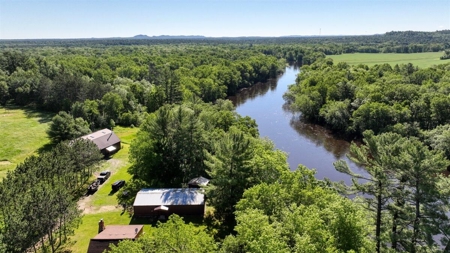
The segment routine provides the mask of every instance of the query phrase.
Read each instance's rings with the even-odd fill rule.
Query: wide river
[[[260,137],[266,137],[273,141],[277,149],[285,151],[288,155],[288,160],[291,170],[295,170],[300,163],[311,169],[317,169],[316,178],[321,179],[328,178],[333,181],[344,181],[348,184],[352,182],[349,176],[339,172],[334,169],[333,162],[342,159],[347,161],[354,172],[364,174],[364,171],[349,160],[346,156],[350,143],[344,140],[335,138],[330,132],[323,127],[302,122],[299,119],[300,114],[290,111],[283,98],[283,94],[287,91],[289,85],[294,83],[299,70],[296,66],[286,67],[285,73],[275,80],[240,91],[237,95],[229,98],[234,104],[238,113],[243,116],[249,116],[257,121]]]

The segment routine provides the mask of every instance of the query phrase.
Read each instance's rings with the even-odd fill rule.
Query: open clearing
[[[107,170],[111,171],[111,177],[105,183],[104,182],[94,194],[84,197],[77,203],[82,211],[83,209],[83,216],[81,225],[76,230],[74,236],[70,237],[70,242],[61,249],[59,252],[86,253],[90,240],[97,234],[98,222],[102,217],[104,219],[106,226],[111,224],[118,225],[127,225],[134,222],[141,224],[146,222],[133,221],[127,212],[123,212],[123,209],[116,200],[117,192],[113,192],[111,186],[116,180],[123,179],[127,182],[131,179],[131,175],[127,171],[130,165],[128,158],[130,144],[139,129],[133,128],[115,127],[114,131],[121,140],[122,149],[110,159],[104,162],[95,174],[97,175],[100,171]],[[150,225],[146,225],[143,230],[148,233],[151,230]]]
[[[410,63],[421,68],[431,67],[432,66],[446,63],[450,63],[450,60],[442,60],[438,59],[443,55],[443,52],[429,52],[425,53],[414,53],[408,54],[386,53],[360,53],[350,54],[334,55],[326,56],[333,59],[334,63],[342,62],[346,62],[351,65],[364,64],[371,66],[378,64],[388,63],[392,65],[399,64],[405,64]]]
[[[0,146],[0,180],[6,176],[7,171],[15,168],[17,164],[23,162],[28,157],[36,153],[41,149],[45,149],[50,142],[46,133],[47,128],[53,114],[27,109],[9,106],[5,107],[0,105],[0,134],[2,142]]]
[[[82,209],[84,213],[80,227],[75,231],[75,235],[70,238],[70,242],[57,251],[61,252],[86,253],[90,239],[97,234],[97,223],[100,218],[103,218],[107,224],[114,224],[123,225],[138,221],[134,221],[129,216],[117,202],[116,197],[117,193],[111,191],[111,184],[117,180],[123,179],[128,182],[131,178],[127,171],[130,165],[128,161],[129,146],[139,129],[133,128],[115,127],[114,132],[120,137],[122,144],[122,149],[111,159],[104,161],[92,179],[102,170],[110,170],[112,173],[111,177],[92,195],[82,198],[79,202],[80,209]],[[9,106],[7,107],[0,106],[0,134],[2,141],[0,148],[0,180],[6,176],[7,171],[14,169],[20,163],[33,154],[37,154],[41,151],[51,148],[50,141],[46,133],[50,121],[54,114],[23,108]],[[150,225],[146,225],[145,231],[151,231]]]

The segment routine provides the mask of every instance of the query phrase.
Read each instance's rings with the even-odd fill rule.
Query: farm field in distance
[[[54,114],[34,110],[11,106],[0,106],[0,134],[2,141],[2,145],[0,145],[0,180],[6,176],[7,171],[14,169],[17,165],[25,160],[25,158],[37,153],[38,150],[46,147],[50,142],[46,132],[48,125]]]
[[[434,65],[444,64],[450,62],[450,60],[440,60],[440,58],[443,54],[443,52],[428,52],[424,53],[412,53],[408,54],[388,53],[356,53],[352,54],[332,55],[326,56],[333,59],[334,63],[342,62],[346,62],[351,65],[365,64],[371,66],[378,64],[388,63],[393,66],[396,64],[405,64],[410,63],[421,68],[425,68],[430,67]]]

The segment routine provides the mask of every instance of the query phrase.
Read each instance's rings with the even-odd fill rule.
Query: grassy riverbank
[[[411,63],[416,66],[423,68],[430,67],[434,65],[442,64],[450,62],[450,61],[440,60],[439,58],[444,54],[441,52],[429,52],[425,53],[414,53],[408,54],[386,53],[359,53],[351,54],[333,55],[327,56],[333,59],[334,63],[342,62],[346,62],[351,65],[364,64],[371,66],[378,64],[388,63],[392,65],[399,64],[404,64]]]

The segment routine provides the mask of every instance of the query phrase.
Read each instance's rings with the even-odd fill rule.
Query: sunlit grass
[[[110,159],[104,162],[99,170],[110,170],[112,173],[110,177],[93,195],[89,196],[90,199],[89,206],[93,213],[85,214],[82,219],[82,223],[79,228],[75,231],[75,235],[70,238],[70,242],[64,247],[64,252],[83,253],[87,252],[90,240],[97,234],[98,222],[102,217],[107,225],[126,225],[131,223],[138,224],[144,224],[150,221],[133,221],[127,212],[123,212],[123,210],[119,205],[116,198],[117,192],[112,192],[112,185],[116,180],[123,179],[127,182],[131,179],[131,175],[127,171],[130,165],[128,158],[130,144],[140,128],[135,128],[115,127],[113,130],[121,140],[122,148]],[[146,225],[143,232],[148,233],[151,229],[151,225]],[[109,207],[113,208],[116,207],[112,212],[110,208],[106,208],[107,211],[102,211],[102,208]]]
[[[376,64],[380,64],[387,63],[393,66],[396,64],[404,64],[411,63],[415,66],[425,68],[440,64],[449,63],[450,61],[440,60],[440,58],[443,54],[443,52],[428,52],[424,53],[399,54],[395,53],[360,53],[350,54],[334,55],[326,56],[333,59],[334,63],[342,62],[346,62],[351,65],[365,64],[369,66],[372,66]]]
[[[96,236],[98,232],[98,223],[100,219],[103,219],[105,223],[105,226],[112,225],[127,225],[131,223],[131,219],[127,213],[123,213],[120,211],[110,211],[101,213],[89,214],[83,216],[82,223],[75,231],[75,235],[71,237],[69,242],[62,248],[60,252],[86,253],[89,245],[90,239]],[[152,228],[151,229],[151,225],[144,225],[144,233],[150,233]]]
[[[6,107],[0,106],[0,135],[1,139],[0,152],[0,180],[6,176],[7,171],[14,169],[17,165],[25,160],[25,158],[37,153],[40,149],[45,147],[50,141],[46,132],[48,126],[53,114],[39,111],[14,107]]]

